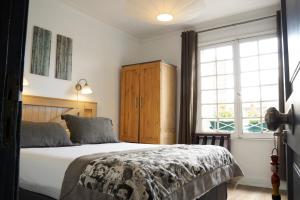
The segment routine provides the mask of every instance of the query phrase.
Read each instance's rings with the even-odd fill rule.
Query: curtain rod
[[[270,18],[276,17],[278,15],[269,15],[271,16],[267,16],[263,17],[250,20],[240,22],[232,24],[230,24],[222,26],[217,27],[204,30],[198,31],[195,33],[202,33],[211,31],[220,29],[229,27],[234,26],[245,24],[258,21]]]

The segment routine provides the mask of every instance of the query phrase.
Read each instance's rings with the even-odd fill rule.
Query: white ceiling
[[[61,0],[70,6],[75,8],[86,14],[91,16],[102,22],[106,23],[141,39],[181,29],[195,26],[200,23],[245,12],[251,11],[279,4],[279,0]],[[160,22],[156,21],[156,15],[166,11],[174,15],[174,20],[171,22]]]

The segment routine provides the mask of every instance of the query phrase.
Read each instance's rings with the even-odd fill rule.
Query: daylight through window
[[[278,108],[278,42],[276,37],[271,37],[257,38],[259,37],[246,40],[242,40],[206,47],[201,47],[199,53],[199,91],[197,129],[198,132],[224,132],[253,133],[255,134],[268,133],[264,119],[264,115],[267,108],[273,106]]]

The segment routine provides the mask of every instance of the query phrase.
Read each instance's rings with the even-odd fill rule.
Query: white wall
[[[266,187],[271,187],[270,179],[271,175],[270,168],[270,156],[273,146],[272,139],[248,139],[236,137],[232,139],[232,152],[246,176],[239,182],[242,184]],[[178,100],[179,98],[180,85],[181,43],[181,31],[178,31],[157,37],[148,39],[141,42],[141,61],[146,61],[162,59],[174,65],[178,66]],[[252,24],[251,27],[245,26],[241,29],[237,30],[235,27],[227,28],[225,32],[221,31],[209,32],[202,34],[199,38],[202,44],[207,44],[211,42],[220,42],[227,38],[234,39],[238,35],[250,35],[253,33],[261,32],[268,33],[276,31],[276,21],[274,17],[273,19],[269,19],[263,22],[257,22]],[[277,6],[265,9],[226,18],[205,23],[194,28],[197,30],[202,30],[227,24],[230,24],[269,15],[275,14]],[[177,112],[177,116],[179,116],[179,105],[178,103]],[[285,189],[285,183],[281,184]]]
[[[30,84],[29,86],[24,88],[24,94],[71,99],[76,99],[74,87],[77,80],[81,78],[86,78],[93,91],[93,95],[80,96],[80,100],[92,100],[98,102],[98,115],[112,118],[117,131],[119,115],[119,70],[121,65],[136,62],[138,58],[139,45],[139,41],[132,37],[112,27],[102,23],[75,10],[56,0],[30,0],[27,37],[24,74]],[[52,31],[52,37],[50,63],[50,73],[49,77],[35,75],[30,73],[31,53],[33,30],[33,26],[38,26]],[[54,79],[55,71],[56,34],[61,34],[73,38],[73,58],[72,81]]]

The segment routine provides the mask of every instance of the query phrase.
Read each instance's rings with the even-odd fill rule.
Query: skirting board
[[[242,177],[237,183],[237,184],[242,185],[252,186],[255,187],[272,188],[271,182],[271,178],[266,180],[267,179],[261,179],[246,177]],[[287,185],[285,181],[281,181],[280,184],[280,190],[287,190]]]

